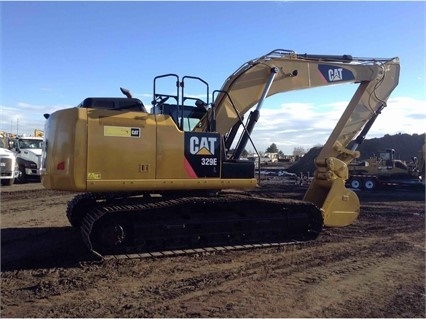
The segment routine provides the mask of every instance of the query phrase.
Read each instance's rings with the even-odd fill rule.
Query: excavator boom
[[[391,93],[398,84],[400,67],[398,58],[383,59],[371,58],[354,58],[348,55],[337,56],[329,55],[299,55],[292,51],[284,50],[275,50],[259,58],[249,61],[242,66],[227,79],[214,103],[216,119],[216,130],[222,134],[227,134],[225,144],[229,148],[234,141],[235,133],[242,123],[241,119],[253,106],[258,106],[249,117],[257,120],[260,107],[266,97],[289,91],[356,82],[359,86],[315,161],[317,168],[314,179],[304,199],[314,203],[323,209],[325,225],[332,226],[345,226],[351,223],[357,218],[359,210],[359,202],[356,194],[345,188],[344,184],[348,176],[347,164],[360,155],[355,149],[362,141],[371,126],[384,107]],[[358,135],[355,146],[350,150],[345,147]],[[246,146],[244,141],[242,146],[237,145],[237,155]],[[209,116],[208,113],[202,121],[204,128]],[[252,127],[250,121],[247,126],[251,134]]]
[[[225,92],[218,95],[214,102],[217,123],[216,130],[222,134],[226,134],[239,120],[247,112],[261,101],[262,93],[272,73],[276,75],[265,98],[275,94],[291,91],[347,83],[359,83],[361,87],[356,94],[357,101],[351,102],[357,104],[346,110],[344,123],[339,122],[333,133],[341,131],[336,138],[343,147],[348,144],[367,122],[386,102],[393,89],[397,86],[399,77],[399,58],[388,59],[360,58],[354,58],[348,55],[341,56],[297,54],[293,51],[283,50],[274,50],[264,56],[248,61],[230,76],[223,85],[220,92]],[[201,121],[205,128],[207,116]]]

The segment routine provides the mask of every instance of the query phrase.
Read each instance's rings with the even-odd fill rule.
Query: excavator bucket
[[[317,191],[313,192],[308,192],[304,199],[305,200],[315,203],[323,211],[324,225],[328,227],[343,227],[352,224],[358,217],[360,210],[360,203],[358,197],[353,191],[346,188],[344,180],[340,179],[337,179],[331,182],[331,187],[329,186],[320,185],[322,181],[314,180],[310,186]]]
[[[322,210],[323,214],[324,225],[330,227],[343,227],[352,224],[358,217],[360,210],[360,202],[354,191],[345,188],[345,182],[348,178],[348,169],[346,163],[336,158],[331,157],[324,161],[316,160],[317,169],[314,177],[303,199],[313,203]]]

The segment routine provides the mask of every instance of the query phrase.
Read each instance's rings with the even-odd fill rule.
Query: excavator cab
[[[151,113],[167,115],[171,116],[174,121],[180,130],[188,132],[195,130],[193,129],[199,125],[201,119],[206,115],[209,102],[209,88],[208,83],[198,77],[184,76],[181,81],[178,75],[174,74],[166,74],[164,75],[156,76],[154,79],[154,90],[152,104]],[[189,80],[189,79],[205,85],[206,89],[205,98],[206,96],[206,102],[202,101],[201,99],[185,95],[185,80]],[[171,79],[169,78],[175,79],[176,91],[176,95],[161,93],[158,92],[159,80]],[[194,102],[194,105],[190,105],[189,102]]]
[[[199,177],[220,177],[223,179],[254,179],[255,166],[253,161],[234,159],[228,159],[227,152],[224,142],[224,136],[215,132],[215,118],[209,117],[208,110],[215,106],[209,105],[209,87],[208,83],[199,77],[187,76],[183,76],[181,81],[178,75],[174,74],[167,74],[154,77],[154,89],[151,113],[170,116],[174,121],[180,130],[184,131],[187,142],[185,157],[193,169],[191,175]],[[203,84],[206,88],[205,95],[206,101],[185,94],[186,82],[189,80]],[[176,84],[176,95],[165,94],[158,92],[159,80],[170,79],[174,79]],[[205,118],[210,119],[206,131],[202,132],[197,129],[200,127],[201,121]],[[204,155],[200,163],[199,155]],[[211,148],[214,144],[216,149]]]
[[[387,149],[384,151],[379,152],[379,157],[383,162],[384,165],[389,169],[397,168],[403,170],[408,170],[408,167],[406,163],[400,160],[395,159],[395,150],[393,149]]]

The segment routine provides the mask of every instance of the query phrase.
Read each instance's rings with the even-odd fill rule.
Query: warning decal
[[[140,128],[130,127],[109,126],[104,126],[104,136],[121,137],[135,137],[137,138],[141,136],[140,132]]]

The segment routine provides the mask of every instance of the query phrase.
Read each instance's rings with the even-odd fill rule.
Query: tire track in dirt
[[[311,290],[323,290],[325,286],[329,286],[336,282],[343,282],[344,289],[348,290],[345,283],[347,278],[353,276],[359,276],[364,283],[370,280],[369,276],[362,277],[388,260],[393,264],[403,258],[407,251],[414,249],[403,242],[398,244],[393,243],[379,247],[375,241],[367,238],[359,240],[355,243],[349,243],[345,246],[329,244],[327,250],[319,245],[312,245],[308,248],[303,248],[295,253],[294,249],[287,247],[286,253],[279,256],[272,251],[274,266],[268,268],[268,260],[263,260],[242,265],[226,271],[218,271],[187,278],[177,281],[168,281],[159,285],[149,287],[140,292],[144,294],[151,294],[153,299],[146,307],[153,310],[150,316],[168,316],[172,313],[176,314],[177,309],[172,306],[185,310],[188,309],[180,305],[189,303],[207,302],[210,296],[226,292],[232,295],[238,292],[237,286],[248,285],[252,282],[265,282],[273,280],[285,280],[283,287],[297,293],[300,299],[306,300],[306,295],[314,294]],[[311,315],[320,316],[323,308],[346,299],[341,296],[337,299],[326,294],[321,302]],[[203,309],[192,314],[195,316],[216,316],[209,310]],[[359,286],[349,290],[347,294],[351,296],[357,295],[364,296],[365,290],[357,294]],[[293,312],[290,316],[306,316],[306,312],[298,314]],[[312,251],[314,247],[322,249],[320,253]],[[281,315],[258,313],[259,316]],[[276,290],[276,286],[271,284],[272,290]],[[247,315],[253,315],[252,309]],[[160,305],[166,301],[167,306]]]
[[[32,233],[30,228],[39,227],[62,227],[69,226],[65,213],[67,204],[75,195],[76,193],[56,191],[51,191],[43,189],[37,189],[39,190],[4,192],[1,193],[1,206],[0,204],[1,215],[2,240],[8,241],[7,237],[10,232],[5,231],[5,229],[22,229],[20,236],[25,236],[26,233]],[[25,185],[19,185],[21,188]]]
[[[407,259],[420,258],[422,253],[405,242],[399,242],[390,236],[384,243],[378,245],[374,240],[368,239],[354,242],[356,249],[352,247],[350,255],[341,251],[328,256],[326,263],[315,265],[304,265],[308,270],[304,269],[303,272],[282,272],[278,269],[274,272],[276,277],[283,275],[288,279],[284,282],[296,295],[296,299],[299,300],[300,309],[311,300],[315,300],[316,306],[312,301],[309,313],[304,311],[292,313],[295,317],[314,316],[328,316],[328,307],[338,305],[345,309],[350,316],[361,317],[369,317],[369,315],[360,311],[365,303],[365,296],[369,294],[371,286],[376,285],[387,278],[395,276],[403,270],[403,261]],[[354,307],[348,309],[347,304],[351,301],[353,305],[355,300],[362,300]],[[390,298],[385,297],[382,303],[387,304]],[[379,306],[376,297],[375,306]],[[383,292],[389,295],[389,290]],[[339,246],[339,250],[345,247]],[[321,260],[325,256],[319,256]]]
[[[1,193],[1,211],[2,215],[6,215],[10,213],[37,209],[41,209],[47,206],[62,205],[66,205],[68,201],[72,199],[75,195],[74,193],[64,192],[58,192],[43,190],[35,191],[23,192]]]

